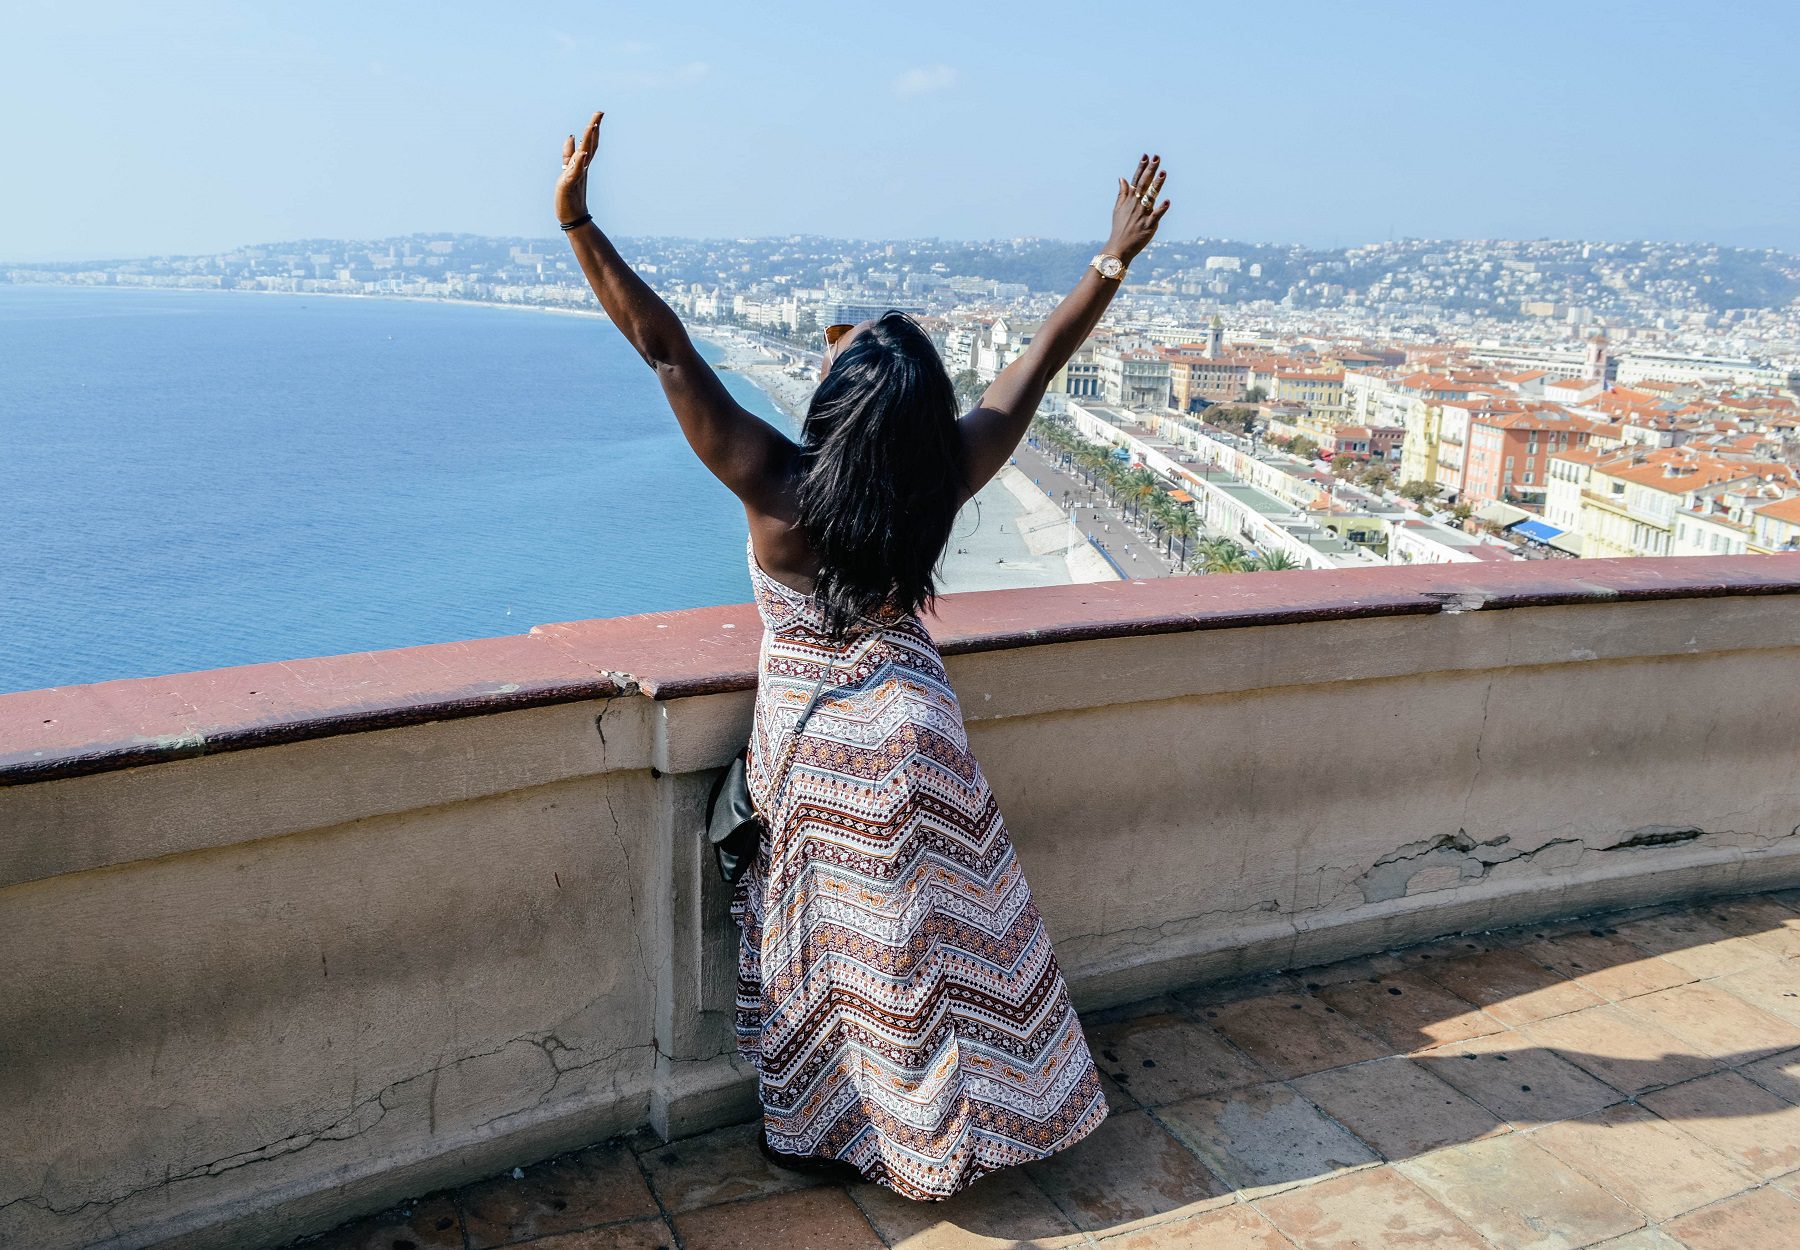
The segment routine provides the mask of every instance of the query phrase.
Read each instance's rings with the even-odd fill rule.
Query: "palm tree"
[[[1110,461],[1105,452],[1090,444],[1085,444],[1074,453],[1074,461],[1082,469],[1082,476],[1092,488],[1096,486]]]
[[[1120,496],[1124,488],[1122,479],[1127,471],[1109,454],[1104,457],[1098,470],[1100,487],[1104,489],[1115,506],[1119,503]]]
[[[1174,505],[1165,492],[1155,489],[1145,502],[1144,517],[1153,532],[1153,541],[1160,542],[1164,540],[1170,521],[1170,510]]]
[[[1287,552],[1279,550],[1267,550],[1250,563],[1252,571],[1273,571],[1295,569],[1302,567]]]
[[[1221,537],[1203,538],[1198,545],[1202,567],[1209,573],[1246,571],[1249,557],[1247,551],[1233,539]]]
[[[1190,507],[1183,505],[1175,508],[1169,529],[1170,536],[1180,542],[1181,548],[1179,563],[1182,567],[1186,567],[1189,557],[1188,541],[1197,531],[1197,523],[1195,515]]]
[[[1159,481],[1155,473],[1146,468],[1130,469],[1125,474],[1124,489],[1127,496],[1132,502],[1135,515],[1142,515],[1143,506],[1158,493]]]

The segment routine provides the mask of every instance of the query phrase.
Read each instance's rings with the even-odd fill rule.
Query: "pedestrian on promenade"
[[[748,571],[763,627],[746,774],[767,834],[748,872],[733,885],[731,911],[740,929],[735,1027],[738,1052],[757,1070],[765,1151],[778,1163],[873,1181],[913,1200],[943,1200],[988,1172],[1056,1154],[1090,1134],[1109,1114],[1098,1071],[992,792],[968,745],[963,713],[922,615],[938,593],[933,575],[959,509],[1009,461],[1050,383],[1089,335],[1168,209],[1159,158],[1146,154],[1116,188],[1110,239],[1019,357],[998,374],[971,411],[959,415],[955,388],[927,333],[902,312],[827,329],[819,379],[796,442],[739,405],[695,349],[678,317],[624,261],[587,211],[587,182],[602,123],[596,112],[581,139],[567,138],[553,205],[600,305],[654,371],[693,451],[746,508]],[[796,725],[815,690],[822,692],[802,730]]]

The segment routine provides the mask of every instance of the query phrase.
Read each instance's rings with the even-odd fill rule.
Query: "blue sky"
[[[592,196],[600,223],[615,234],[1102,237],[1115,182],[1144,150],[1160,151],[1170,171],[1168,236],[1345,244],[1393,237],[1679,239],[1800,249],[1800,3],[1481,3],[1029,5],[918,0],[854,5],[678,1],[653,4],[128,4],[9,0],[0,124],[0,259],[31,260],[209,251],[268,240],[446,231],[553,235],[549,197],[564,136],[598,107],[608,111]]]

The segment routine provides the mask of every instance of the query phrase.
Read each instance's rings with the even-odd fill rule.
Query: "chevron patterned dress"
[[[741,927],[735,1023],[739,1051],[758,1071],[766,1135],[777,1151],[846,1160],[868,1178],[914,1200],[942,1200],[987,1172],[1049,1156],[1085,1137],[1108,1113],[1097,1070],[989,785],[968,747],[961,711],[935,644],[917,614],[890,612],[834,647],[816,601],[764,573],[746,543],[755,598],[764,626],[748,773],[749,788],[770,829],[761,854],[733,890],[732,913]],[[769,806],[771,776],[821,672],[829,674],[815,711],[798,739],[786,783]]]

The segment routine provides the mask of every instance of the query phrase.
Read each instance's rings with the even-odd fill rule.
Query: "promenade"
[[[1019,528],[1027,519],[1026,509],[998,476],[986,484],[958,517],[942,561],[941,593],[1069,584],[1075,576],[1064,558],[1032,551]],[[721,349],[726,367],[762,391],[788,422],[788,433],[795,436],[816,383],[790,374],[787,368],[741,336],[715,332],[704,336]],[[1133,572],[1133,576],[1161,576],[1166,574]],[[1115,521],[1114,532],[1122,527]]]
[[[872,1183],[830,1184],[766,1163],[755,1149],[755,1121],[665,1143],[646,1130],[402,1206],[296,1244],[310,1250],[480,1250],[521,1245],[547,1250],[985,1250],[1018,1246],[1210,1250],[1791,1250],[1800,1244],[1800,891],[1791,889],[1465,935],[1235,983],[1201,985],[1083,1017],[1111,1111],[1094,1134],[1057,1157],[992,1174],[942,1204],[911,1203]]]
[[[1018,467],[1056,502],[1075,517],[1083,533],[1092,535],[1129,579],[1151,579],[1184,574],[1174,559],[1164,554],[1151,531],[1138,532],[1127,522],[1121,509],[1113,507],[1104,491],[1095,490],[1077,475],[1064,470],[1054,461],[1054,451],[1042,451],[1023,440],[1015,454]]]

